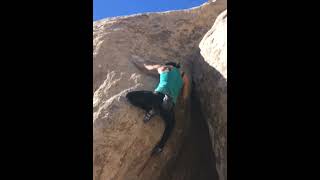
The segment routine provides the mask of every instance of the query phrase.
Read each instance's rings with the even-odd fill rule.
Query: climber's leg
[[[146,114],[144,118],[144,122],[148,122],[154,115],[158,114],[160,106],[162,102],[163,96],[160,94],[155,94],[154,92],[148,91],[131,91],[133,92],[129,92],[126,96],[128,100],[130,103],[143,109],[146,110]]]
[[[152,108],[152,98],[151,98],[153,95],[151,91],[132,91],[127,94],[126,97],[131,104],[135,106],[136,106],[148,111]]]
[[[167,141],[172,133],[173,130],[175,125],[175,120],[173,108],[169,111],[165,111],[161,110],[160,113],[161,116],[164,121],[165,125],[165,129],[163,134],[160,140],[157,145],[156,145],[152,151],[152,155],[162,152],[163,149]]]

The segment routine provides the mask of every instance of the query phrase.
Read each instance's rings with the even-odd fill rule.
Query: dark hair
[[[180,63],[171,62],[168,62],[164,64],[167,65],[171,65],[177,68],[180,68]]]

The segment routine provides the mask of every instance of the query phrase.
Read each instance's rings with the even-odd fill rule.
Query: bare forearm
[[[189,93],[188,87],[184,87],[183,90],[183,98],[185,101],[188,97],[188,91]]]
[[[183,88],[182,91],[182,95],[184,100],[186,100],[188,98],[189,94],[190,85],[189,82],[190,84],[189,79],[186,74],[183,78],[184,82]]]
[[[154,65],[150,65],[144,64],[144,67],[149,70],[154,70],[158,69],[161,65],[158,64]]]
[[[157,77],[155,76],[159,76],[158,75],[156,68],[157,65],[148,65],[144,63],[138,62],[137,62],[133,60],[134,61],[132,61],[135,66],[141,71],[148,74]]]

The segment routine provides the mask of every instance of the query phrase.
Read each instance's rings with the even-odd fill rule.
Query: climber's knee
[[[132,92],[128,92],[126,95],[126,99],[130,102],[132,102],[132,95],[133,93]]]

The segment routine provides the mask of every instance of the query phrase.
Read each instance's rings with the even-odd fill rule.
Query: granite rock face
[[[186,130],[191,121],[190,114],[192,105],[188,103],[183,105],[178,102],[175,108],[176,127],[163,152],[149,161],[145,169],[138,175],[142,167],[148,159],[150,151],[160,138],[164,129],[164,125],[160,117],[156,117],[146,124],[142,122],[144,111],[129,104],[124,96],[130,91],[139,90],[153,90],[157,84],[158,79],[148,75],[139,70],[132,62],[143,63],[149,61],[160,63],[171,61],[181,62],[183,71],[192,79],[193,73],[193,62],[199,53],[199,43],[210,28],[219,14],[226,9],[226,0],[203,4],[195,8],[186,10],[143,14],[105,19],[93,22],[93,140],[93,180],[145,179],[149,180],[158,179],[169,171],[167,167],[174,162],[181,147],[181,143],[186,135]]]
[[[224,10],[217,18],[213,26],[206,34],[200,43],[200,56],[193,64],[193,76],[196,93],[200,101],[202,111],[207,121],[212,142],[213,150],[216,157],[216,165],[220,180],[227,180],[227,10]]]

